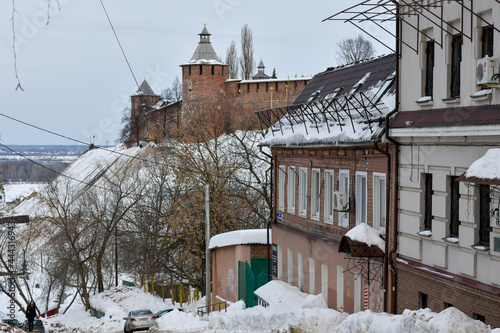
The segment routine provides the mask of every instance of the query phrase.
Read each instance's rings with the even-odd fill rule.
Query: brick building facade
[[[308,293],[315,294],[321,293],[329,307],[351,313],[368,309],[375,311],[394,311],[393,291],[395,287],[393,277],[388,268],[395,253],[395,231],[394,226],[396,150],[393,144],[384,140],[383,133],[385,118],[394,108],[390,101],[394,93],[394,79],[395,59],[394,54],[340,68],[331,68],[314,76],[308,84],[290,105],[259,111],[258,115],[265,126],[269,127],[265,139],[259,144],[271,147],[273,170],[273,212],[275,219],[272,225],[273,244],[277,249],[277,266],[275,278],[289,283]],[[352,252],[344,251],[341,245],[350,230],[364,225],[380,239],[379,234],[385,235],[384,249],[379,248],[377,256],[370,254],[356,257]],[[362,248],[368,250],[368,244],[359,244]],[[341,204],[339,198],[345,198],[346,204]],[[368,298],[365,308],[364,298],[366,294]],[[276,115],[281,115],[277,122]]]

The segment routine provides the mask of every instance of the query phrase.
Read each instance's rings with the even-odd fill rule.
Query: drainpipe
[[[388,254],[388,265],[387,269],[392,273],[392,287],[395,288],[397,279],[396,272],[393,267],[393,256],[396,256],[397,246],[398,202],[399,174],[398,162],[399,160],[399,143],[390,136],[389,127],[390,129],[390,117],[398,111],[400,98],[399,92],[400,90],[399,86],[400,78],[400,37],[400,21],[399,17],[400,11],[399,2],[396,0],[392,0],[396,7],[396,75],[395,79],[396,85],[395,109],[388,114],[385,120],[385,135],[388,140],[395,145],[394,161],[396,162],[396,166],[394,169],[394,195],[393,216],[391,249]],[[391,290],[391,307],[390,312],[394,314],[397,313],[397,304],[396,289]],[[386,223],[387,226],[390,223]],[[387,235],[389,238],[391,235]]]
[[[273,186],[274,188],[273,179],[273,175],[274,171],[273,168],[274,166],[273,159],[272,155],[266,154],[268,153],[263,152],[262,147],[263,146],[259,146],[259,149],[262,154],[269,158],[270,158],[270,162],[271,166],[270,167],[271,172],[270,177],[270,215],[267,224],[267,272],[268,282],[271,281],[271,273],[269,268],[270,266],[270,234],[271,222],[272,224],[274,214],[273,209]]]
[[[384,276],[383,280],[384,294],[384,311],[389,313],[388,298],[388,291],[389,261],[389,242],[388,242],[390,235],[389,220],[390,222],[390,207],[391,171],[391,155],[389,152],[389,145],[387,145],[387,151],[385,151],[379,147],[377,142],[374,142],[374,149],[379,152],[386,156],[387,161],[386,172],[386,195],[385,202],[386,206],[385,227],[385,236],[386,234],[384,254],[385,255],[384,264]]]

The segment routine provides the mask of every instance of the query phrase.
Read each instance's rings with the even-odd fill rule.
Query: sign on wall
[[[278,265],[277,260],[278,262],[278,256],[277,252],[278,252],[277,244],[272,243],[272,276],[277,277],[278,275]]]

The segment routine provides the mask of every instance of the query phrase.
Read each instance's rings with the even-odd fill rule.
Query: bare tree
[[[252,74],[254,69],[253,48],[253,34],[251,30],[246,23],[242,28],[241,33],[241,53],[240,61],[242,77],[245,80],[251,79]]]
[[[238,59],[237,54],[236,45],[235,41],[231,41],[230,45],[227,50],[226,53],[226,59],[225,61],[228,66],[229,74],[229,78],[232,79],[236,79],[238,75],[239,67]]]
[[[171,87],[163,90],[161,94],[162,98],[164,98],[169,104],[177,102],[182,99],[182,84],[179,79],[178,77],[175,77]]]
[[[375,50],[371,42],[363,37],[362,35],[358,35],[357,37],[353,38],[346,38],[336,44],[338,48],[336,52],[337,56],[336,57],[337,61],[341,64],[345,64],[357,62],[375,56]]]

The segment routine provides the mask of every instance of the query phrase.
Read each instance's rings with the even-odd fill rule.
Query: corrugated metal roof
[[[329,69],[314,76],[291,105],[258,111],[257,114],[262,124],[269,129],[265,138],[261,141],[260,145],[296,145],[346,143],[351,144],[369,142],[379,139],[383,133],[385,116],[394,109],[395,55],[389,55],[346,66]]]
[[[481,105],[479,106],[473,106],[453,107],[438,109],[430,109],[411,111],[401,111],[396,114],[394,118],[390,120],[390,128],[423,128],[444,127],[480,125],[493,125],[500,124],[500,105]]]
[[[396,70],[396,56],[392,53],[391,55],[383,56],[362,62],[328,69],[325,71],[315,75],[293,102],[293,104],[300,104],[305,102],[315,93],[319,91],[315,99],[325,99],[326,96],[334,92],[335,88],[342,88],[338,93],[338,95],[346,94],[351,91],[354,86],[368,73],[370,74],[362,85],[358,91],[361,91],[378,83],[379,81],[384,80]],[[390,92],[394,91],[394,85],[392,85]]]

